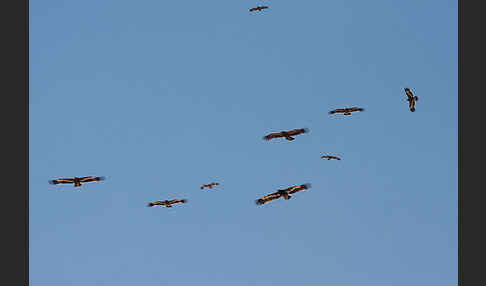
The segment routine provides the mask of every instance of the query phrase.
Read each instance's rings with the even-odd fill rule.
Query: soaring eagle
[[[306,133],[310,132],[308,128],[303,128],[301,129],[296,129],[288,131],[284,131],[276,133],[271,133],[263,137],[264,140],[270,140],[274,138],[277,138],[284,137],[285,139],[290,141],[296,139],[290,136],[292,136]]]
[[[82,182],[83,183],[101,181],[105,179],[105,177],[100,177],[89,176],[85,177],[63,178],[53,180],[49,180],[49,183],[54,185],[61,184],[74,184],[74,187],[80,187]]]
[[[328,160],[334,159],[335,160],[341,160],[339,157],[335,156],[327,155],[322,156],[320,157]]]
[[[415,104],[419,99],[418,97],[413,95],[412,91],[408,88],[404,88],[405,92],[408,98],[407,100],[409,103],[409,107],[411,112],[415,112]]]
[[[298,185],[290,187],[286,189],[281,190],[277,190],[277,192],[272,193],[261,198],[255,201],[257,205],[262,205],[276,199],[278,199],[283,196],[285,200],[289,200],[291,198],[290,194],[293,194],[310,188],[312,186],[309,184],[304,184],[302,185]]]
[[[249,9],[250,12],[257,11],[261,11],[261,10],[269,8],[268,6],[260,6],[253,8]]]
[[[359,111],[360,112],[365,110],[362,108],[354,107],[350,107],[352,108],[347,108],[337,109],[330,111],[329,114],[342,113],[345,115],[351,115],[351,112],[355,112]]]
[[[219,185],[219,183],[213,182],[209,184],[204,184],[199,188],[201,189],[205,189],[203,188],[208,187],[210,189],[214,188],[212,187],[215,186]]]
[[[172,204],[181,203],[185,203],[188,201],[184,199],[180,200],[168,200],[152,202],[147,205],[148,207],[159,206],[164,206],[167,208],[171,208],[172,206]]]

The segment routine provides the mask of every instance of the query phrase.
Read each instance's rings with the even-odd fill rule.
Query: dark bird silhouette
[[[257,6],[259,7],[251,8],[248,10],[251,12],[256,11],[260,11],[264,9],[268,9],[270,7],[266,6]]]
[[[213,182],[209,184],[204,184],[199,188],[202,189],[203,189],[207,187],[210,189],[214,188],[212,187],[215,186],[219,185],[219,183]]]
[[[269,202],[282,197],[286,200],[288,200],[291,198],[290,194],[293,194],[310,188],[312,186],[309,184],[305,184],[301,185],[298,185],[290,187],[286,189],[281,190],[277,190],[277,192],[272,193],[261,198],[255,201],[257,205],[262,205]]]
[[[295,136],[301,134],[308,133],[310,129],[306,128],[301,128],[303,129],[297,129],[275,133],[271,133],[263,137],[263,139],[268,141],[269,140],[276,138],[284,137],[285,139],[290,141],[296,139],[291,136]]]
[[[152,202],[147,205],[148,207],[159,206],[164,206],[167,208],[171,208],[172,206],[172,204],[181,203],[187,203],[187,200],[183,199],[181,200],[177,200],[178,199],[174,200],[170,200],[158,201]]]
[[[330,111],[329,114],[342,113],[345,115],[351,115],[351,112],[360,112],[365,110],[362,108],[354,107],[350,107],[352,108],[347,108],[337,109]]]
[[[50,179],[48,183],[56,185],[61,184],[74,184],[74,187],[80,187],[82,182],[83,183],[101,181],[105,179],[105,177],[100,177],[89,176],[85,177],[81,177],[67,178],[63,178],[51,180]]]
[[[420,99],[418,97],[413,95],[412,91],[408,88],[406,88],[404,89],[407,96],[408,97],[407,100],[409,103],[409,108],[411,112],[415,112],[415,106],[416,102]]]
[[[328,160],[334,159],[335,160],[341,160],[339,157],[335,156],[327,155],[322,156],[320,157]]]

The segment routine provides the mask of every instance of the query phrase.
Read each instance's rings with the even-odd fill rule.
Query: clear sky
[[[30,2],[30,278],[32,286],[161,285],[263,285],[404,286],[457,285],[457,0],[297,1],[159,1],[95,0],[75,1],[46,0]],[[312,189],[295,194],[289,202],[282,199],[257,207],[254,200],[279,188],[311,182]],[[71,185],[49,186],[48,179],[90,175],[107,177],[104,182],[88,183],[76,189]],[[291,142],[279,140],[267,142],[261,138],[269,132],[308,127],[310,131]],[[189,203],[171,208],[146,208],[149,201],[184,198]],[[348,117],[327,114],[333,108],[360,106],[366,110]],[[408,86],[419,97],[416,113],[410,113],[403,89]],[[212,191],[201,191],[198,186],[214,181],[222,184]],[[267,4],[270,9],[250,14],[248,8]],[[340,155],[341,161],[320,160],[322,154]]]

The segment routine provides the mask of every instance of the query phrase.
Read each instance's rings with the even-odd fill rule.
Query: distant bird
[[[408,88],[404,88],[405,92],[408,98],[407,100],[409,103],[409,108],[411,112],[415,112],[415,104],[419,99],[418,97],[413,95],[412,91]]]
[[[253,8],[249,9],[250,12],[256,11],[260,11],[264,9],[268,9],[270,7],[266,6],[260,6]]]
[[[199,188],[201,189],[205,189],[203,188],[208,187],[210,189],[214,188],[212,187],[215,186],[219,185],[219,183],[213,182],[209,184],[204,184]]]
[[[290,136],[292,136],[306,133],[310,132],[308,128],[303,128],[301,129],[297,129],[275,133],[271,133],[263,137],[264,140],[270,140],[274,138],[277,138],[284,137],[285,139],[290,141],[296,139]]]
[[[309,184],[305,184],[303,185],[298,185],[290,187],[286,189],[281,190],[277,190],[277,192],[272,193],[263,197],[262,198],[255,201],[257,205],[262,205],[271,201],[277,199],[283,196],[285,200],[289,200],[291,198],[290,194],[293,194],[310,188],[312,186]]]
[[[152,202],[147,205],[148,207],[159,206],[164,206],[167,208],[171,208],[172,206],[172,204],[181,203],[185,203],[188,201],[184,199],[180,200],[168,200]]]
[[[87,176],[88,177],[61,178],[59,179],[49,180],[49,183],[54,185],[61,184],[74,184],[74,187],[80,187],[82,182],[83,183],[101,181],[105,179],[105,177],[101,177]]]
[[[328,160],[334,159],[335,160],[341,160],[340,158],[336,156],[325,155],[320,157]]]
[[[362,108],[354,107],[350,107],[352,108],[347,108],[337,109],[330,111],[329,114],[342,113],[345,115],[351,115],[351,112],[360,112],[365,110]]]

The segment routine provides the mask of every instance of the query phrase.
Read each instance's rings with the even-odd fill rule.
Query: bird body
[[[334,159],[335,160],[341,160],[339,157],[335,156],[327,155],[322,156],[320,157],[328,160]]]
[[[295,138],[291,137],[302,134],[310,132],[308,128],[302,128],[300,129],[295,129],[287,131],[283,131],[274,133],[271,133],[263,137],[263,139],[268,141],[275,138],[279,138],[284,137],[286,140],[291,141],[295,139]]]
[[[342,113],[347,116],[347,115],[351,115],[351,112],[361,112],[365,110],[362,108],[354,107],[350,107],[352,108],[346,108],[336,109],[329,112],[329,114]]]
[[[415,112],[415,104],[418,100],[418,97],[414,95],[410,89],[408,88],[406,88],[404,89],[407,96],[407,100],[409,103],[409,108],[411,112]]]
[[[51,180],[50,179],[48,183],[56,185],[61,184],[74,184],[74,187],[80,187],[82,182],[83,183],[101,181],[105,179],[104,177],[86,176],[88,177],[81,177],[67,178],[63,178]]]
[[[256,11],[260,11],[264,9],[268,9],[270,7],[266,6],[258,6],[254,8],[250,8],[249,11],[251,12]]]
[[[207,187],[210,189],[214,188],[212,187],[215,186],[219,185],[219,183],[213,182],[209,184],[204,184],[199,188],[202,189],[203,189]]]
[[[262,205],[269,202],[279,198],[282,197],[286,200],[288,200],[291,198],[290,194],[293,194],[310,188],[312,186],[309,184],[305,184],[301,185],[297,185],[290,187],[286,189],[280,189],[275,192],[265,196],[255,201],[257,205]]]
[[[185,203],[188,201],[184,199],[180,200],[174,199],[176,200],[170,200],[158,201],[152,202],[147,205],[148,207],[159,206],[164,206],[167,208],[171,208],[172,206],[172,204],[181,203]]]

